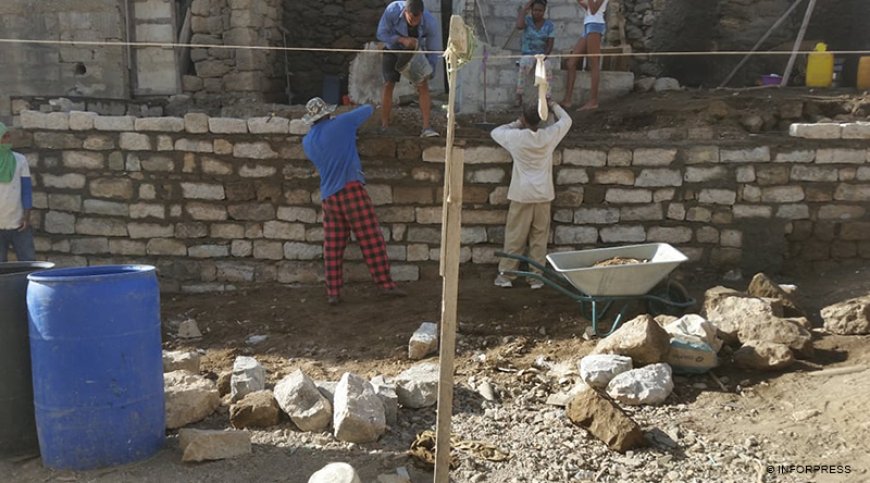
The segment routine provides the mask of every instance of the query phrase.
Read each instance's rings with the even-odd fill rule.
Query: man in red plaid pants
[[[321,98],[313,98],[306,105],[307,114],[302,119],[312,127],[303,140],[303,148],[307,156],[319,171],[323,213],[325,277],[329,305],[337,305],[340,301],[340,292],[343,285],[343,257],[351,232],[355,235],[374,282],[379,286],[382,296],[406,296],[391,278],[385,243],[370,197],[364,187],[364,177],[356,144],[357,129],[374,113],[371,105],[364,105],[344,114],[331,116],[337,106],[326,104]]]

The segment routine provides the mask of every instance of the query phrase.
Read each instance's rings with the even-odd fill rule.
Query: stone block
[[[870,140],[870,123],[864,122],[859,122],[855,123],[848,123],[843,125],[842,130],[842,139],[857,139]]]
[[[223,185],[206,183],[182,182],[181,185],[183,198],[190,199],[222,200],[226,198]]]
[[[247,120],[248,128],[249,132],[253,134],[287,134],[289,131],[289,120],[282,117],[255,117]]]
[[[33,130],[38,129],[45,129],[47,118],[47,114],[38,111],[28,110],[23,110],[20,114],[20,122],[23,129]]]
[[[507,151],[500,147],[478,146],[468,147],[464,149],[464,164],[480,164],[503,163],[510,163],[511,159],[510,155]],[[443,147],[441,152],[444,152]]]
[[[163,155],[153,155],[148,157],[140,158],[140,168],[145,171],[170,172],[174,171],[175,165],[173,159]]]
[[[253,143],[238,143],[234,145],[233,152],[233,156],[237,158],[258,159],[272,159],[278,157],[278,153],[272,150],[271,146],[265,142],[255,142]]]
[[[93,119],[95,129],[99,131],[133,131],[135,119],[133,116],[98,116]]]
[[[507,211],[499,210],[464,210],[462,216],[463,223],[470,225],[486,225],[490,224],[503,225],[506,221]],[[438,210],[440,213],[441,209],[439,206]]]
[[[72,169],[80,169],[99,170],[105,168],[105,159],[102,153],[79,151],[64,151],[62,155],[63,163],[64,167]]]
[[[642,169],[635,182],[635,186],[642,187],[681,186],[683,181],[682,173],[678,170],[674,169]]]
[[[562,162],[566,164],[593,167],[601,167],[606,165],[608,153],[606,151],[586,149],[576,149],[568,148],[563,151]]]
[[[43,228],[47,233],[60,234],[74,234],[76,218],[73,214],[55,211],[49,211],[44,215]]]
[[[642,242],[646,241],[646,234],[643,226],[633,225],[635,226],[608,226],[600,229],[600,233],[601,241],[605,243],[628,242]]]
[[[107,238],[99,237],[101,238],[77,238],[70,240],[70,249],[71,253],[84,255],[91,254],[105,254],[109,253],[108,242]]]
[[[126,203],[92,199],[84,200],[83,206],[84,212],[90,214],[95,214],[113,216],[129,216],[129,211],[128,206]]]
[[[95,135],[93,136],[88,136],[84,141],[82,147],[87,150],[94,150],[98,151],[115,149],[115,142],[111,137],[103,135]]]
[[[312,244],[297,242],[285,242],[283,248],[284,258],[291,260],[310,260],[321,259],[323,252],[323,247],[319,244]]]
[[[209,140],[195,140],[184,138],[182,138],[175,141],[175,150],[187,152],[210,153],[214,152],[213,142]]]
[[[149,117],[145,118],[137,118],[134,123],[135,131],[164,132],[180,132],[184,130],[185,126],[184,119],[177,117]]]
[[[770,218],[772,215],[772,209],[770,206],[760,205],[752,205],[738,204],[733,206],[732,212],[735,218]]]
[[[633,205],[620,208],[620,221],[661,220],[664,218],[661,204],[657,203],[646,205]]]
[[[150,218],[165,219],[166,214],[165,211],[165,207],[163,204],[143,203],[134,203],[129,206],[130,218],[137,219]]]
[[[76,111],[69,112],[69,129],[75,131],[85,131],[94,129],[94,121],[98,114],[92,112]]]
[[[209,133],[209,118],[207,114],[201,113],[186,113],[183,119],[184,129],[189,133],[200,134]]]
[[[650,203],[652,200],[652,191],[645,189],[608,188],[606,192],[605,201],[609,203]]]
[[[239,175],[244,178],[265,178],[274,176],[277,172],[277,168],[271,166],[259,164],[244,164],[239,170]]]
[[[704,167],[688,166],[685,170],[684,179],[686,182],[693,183],[709,182],[710,181],[726,179],[728,174],[728,170],[724,166]]]
[[[843,183],[838,185],[834,193],[834,199],[840,201],[865,202],[870,201],[870,184],[861,185],[847,184]]]
[[[127,178],[98,178],[91,181],[89,187],[90,194],[96,197],[103,198],[111,198],[127,200],[133,197],[133,188],[132,181]]]
[[[214,221],[226,220],[228,217],[227,209],[222,206],[218,206],[210,203],[198,202],[193,202],[185,204],[185,210],[193,220]]]
[[[620,211],[616,208],[579,208],[574,212],[573,219],[573,223],[578,225],[595,224],[614,224],[619,221]]]
[[[224,245],[209,244],[205,245],[199,245],[191,246],[188,250],[188,256],[194,258],[221,258],[229,256],[229,245]]]
[[[838,179],[838,170],[835,168],[829,168],[816,166],[794,165],[791,169],[790,176],[792,180],[801,181],[824,182],[836,182]]]
[[[109,239],[108,244],[108,249],[110,254],[117,255],[140,256],[146,255],[146,243],[144,242],[125,239]]]
[[[43,174],[41,178],[43,186],[47,188],[74,189],[81,189],[85,186],[86,178],[84,175],[76,173],[69,173],[61,175]]]
[[[152,223],[131,222],[127,224],[128,236],[133,239],[144,238],[162,237],[168,239],[174,236],[174,228],[172,225]]]
[[[804,200],[805,196],[803,188],[799,186],[777,186],[775,187],[768,187],[762,188],[761,195],[761,201],[779,203],[791,203]]]
[[[161,255],[166,256],[187,256],[187,248],[185,242],[167,238],[151,238],[146,245],[146,253],[149,255],[153,255],[157,256]]]
[[[720,149],[720,162],[734,162],[738,163],[743,162],[768,162],[771,160],[769,147],[765,146],[760,146],[760,147],[740,149]]]
[[[210,132],[217,134],[243,134],[248,132],[248,128],[246,120],[242,119],[228,118],[219,118],[211,117],[208,121]]]
[[[131,151],[147,151],[152,150],[152,146],[150,138],[147,135],[136,133],[125,132],[120,134],[119,145],[121,149]]]
[[[655,226],[649,228],[647,232],[647,241],[652,242],[662,242],[676,244],[687,243],[691,241],[693,234],[691,228],[685,227],[667,227]]]
[[[467,170],[465,176],[468,183],[500,183],[504,181],[505,177],[505,171],[500,168],[487,168],[489,169],[471,170]]]
[[[821,148],[816,151],[815,163],[820,164],[831,164],[835,163],[850,164],[864,164],[867,159],[866,151],[862,149],[828,148]]]
[[[821,220],[850,220],[862,218],[866,213],[866,209],[862,206],[842,205],[826,205],[819,207],[818,218]]]
[[[75,228],[77,234],[104,236],[125,237],[128,235],[126,223],[118,219],[104,218],[80,218],[76,221]]]
[[[593,172],[593,181],[595,184],[610,185],[623,185],[632,186],[635,182],[635,175],[633,171],[629,169],[606,169],[602,170],[597,170]],[[607,163],[610,163],[609,158]]]
[[[619,167],[630,166],[634,155],[630,149],[622,148],[612,148],[607,154],[607,166]]]
[[[842,125],[837,123],[794,123],[789,126],[789,135],[793,137],[797,137],[809,139],[840,139],[842,135]]]
[[[754,166],[738,166],[736,172],[736,179],[738,183],[750,183],[756,181],[756,174]]]
[[[563,167],[558,169],[556,177],[556,184],[559,185],[585,184],[590,181],[585,169],[579,168],[569,168]]]
[[[810,163],[815,160],[816,152],[815,150],[795,150],[791,151],[782,151],[777,153],[774,159],[774,162],[780,163]]]
[[[253,243],[253,254],[254,258],[261,259],[280,260],[284,258],[283,243],[279,241],[259,240],[255,240]]]
[[[305,228],[303,224],[297,223],[291,223],[279,221],[266,221],[263,226],[263,236],[266,238],[305,241]]]
[[[786,204],[777,207],[776,216],[778,218],[795,220],[796,219],[809,219],[809,206],[802,204]]]
[[[634,150],[633,157],[633,165],[638,166],[666,166],[671,164],[676,158],[677,150],[675,149],[649,148],[638,148]]]
[[[702,189],[699,193],[698,200],[701,203],[728,205],[732,205],[736,202],[737,194],[734,190],[707,188],[709,189]]]
[[[598,240],[598,229],[593,227],[579,226],[556,226],[554,240],[555,244],[570,245],[587,245],[596,243]]]
[[[715,146],[694,146],[684,151],[685,160],[687,164],[696,164],[719,163],[719,147]]]
[[[300,119],[291,119],[289,125],[289,133],[295,135],[303,136],[307,134],[311,127]]]

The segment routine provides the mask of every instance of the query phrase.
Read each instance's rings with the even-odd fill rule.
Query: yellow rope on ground
[[[511,458],[509,454],[499,449],[493,445],[480,441],[470,440],[461,440],[455,437],[451,437],[451,447],[462,451],[476,458],[490,461],[499,462],[506,461]],[[410,447],[408,454],[419,464],[424,467],[431,468],[435,463],[436,433],[431,430],[425,430],[417,435]],[[451,454],[450,459],[450,468],[455,469],[460,464],[455,455]]]

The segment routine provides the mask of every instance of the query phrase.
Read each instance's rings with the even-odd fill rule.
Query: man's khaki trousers
[[[528,253],[529,258],[543,265],[546,264],[546,254],[550,224],[551,202],[533,203],[526,203],[511,201],[506,221],[504,251],[509,254],[523,255],[527,244],[529,248]],[[499,272],[518,269],[519,260],[507,258],[502,258],[499,263]],[[512,280],[516,277],[507,273],[505,277]],[[541,272],[539,270],[532,268],[533,272]]]

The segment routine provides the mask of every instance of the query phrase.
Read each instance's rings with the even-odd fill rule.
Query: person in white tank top
[[[589,100],[578,110],[582,111],[595,109],[599,106],[598,95],[600,80],[600,54],[602,42],[606,29],[605,16],[608,0],[577,0],[578,4],[585,10],[583,35],[577,42],[572,52],[576,55],[587,55],[591,78]],[[560,104],[567,109],[573,106],[573,92],[576,76],[577,67],[582,57],[570,57],[567,64],[565,96]]]

